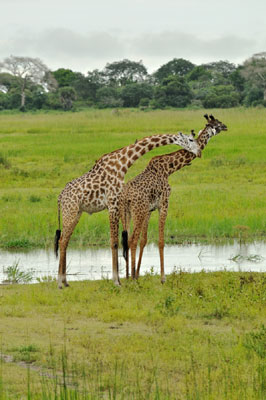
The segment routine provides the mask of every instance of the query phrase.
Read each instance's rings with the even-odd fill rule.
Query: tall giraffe
[[[159,240],[158,244],[159,248],[161,272],[161,282],[165,282],[164,265],[164,228],[168,210],[168,205],[171,188],[168,182],[168,177],[173,173],[185,166],[190,165],[191,161],[195,158],[195,154],[183,149],[172,153],[154,157],[150,161],[148,165],[143,172],[125,184],[121,193],[119,211],[123,227],[122,237],[123,249],[123,254],[126,261],[126,276],[128,279],[129,273],[129,248],[131,251],[131,275],[133,279],[138,277],[144,248],[147,242],[147,234],[149,219],[152,211],[159,209]],[[205,117],[208,122],[204,129],[199,132],[197,142],[201,150],[203,150],[212,136],[216,135],[221,131],[227,130],[226,125],[216,119],[210,114],[210,118],[206,113]],[[141,235],[140,250],[137,268],[137,272],[135,274],[136,252],[137,245]],[[133,221],[133,232],[128,240],[128,233],[131,217]]]
[[[176,134],[169,134],[155,135],[138,140],[133,144],[104,155],[98,160],[90,171],[68,183],[58,197],[58,216],[59,228],[56,232],[55,239],[55,250],[56,256],[58,251],[58,243],[60,248],[60,256],[58,276],[58,287],[62,289],[62,285],[68,286],[66,275],[66,252],[69,241],[73,231],[80,218],[83,211],[91,214],[102,211],[107,208],[109,213],[110,232],[112,255],[112,268],[113,280],[116,285],[120,285],[118,273],[118,243],[119,209],[118,198],[123,186],[124,181],[124,177],[127,171],[138,158],[154,148],[170,144],[180,145],[197,156],[201,154],[198,144],[194,139],[179,132]],[[60,208],[62,212],[62,220],[63,228],[61,234],[60,225]]]

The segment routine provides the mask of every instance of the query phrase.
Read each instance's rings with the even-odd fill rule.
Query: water
[[[260,242],[255,242],[251,244],[240,244],[236,242],[234,244],[220,245],[183,245],[165,246],[165,271],[167,275],[175,269],[180,269],[190,272],[198,272],[203,269],[207,271],[229,270],[232,271],[251,271],[266,272],[266,243]],[[111,250],[108,248],[100,249],[76,250],[68,250],[67,255],[67,268],[68,280],[92,280],[112,277],[111,256]],[[29,252],[0,251],[0,284],[6,279],[5,268],[12,265],[18,264],[19,270],[26,272],[31,270],[35,283],[37,278],[41,278],[49,276],[56,277],[58,268],[58,261],[51,250],[37,250]],[[141,268],[141,275],[151,271],[151,267],[155,273],[160,273],[159,251],[156,245],[150,245],[145,248]],[[125,276],[125,263],[120,250],[119,263],[120,277]]]

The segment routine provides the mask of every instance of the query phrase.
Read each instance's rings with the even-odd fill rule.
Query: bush
[[[105,87],[98,89],[96,93],[97,105],[101,108],[106,108],[121,107],[123,106],[123,102],[119,97],[118,89],[111,87]]]
[[[159,107],[157,108],[162,108],[166,106],[177,107],[185,107],[191,103],[192,93],[190,88],[184,79],[177,76],[169,76],[163,80],[162,84],[156,88],[154,97]]]
[[[153,96],[153,88],[149,85],[146,83],[133,83],[127,85],[123,87],[121,91],[121,95],[120,95],[123,102],[124,107],[136,107],[140,105],[140,101],[143,97],[144,99],[148,99],[148,103]]]

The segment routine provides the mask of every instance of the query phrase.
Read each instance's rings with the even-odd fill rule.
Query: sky
[[[0,61],[11,55],[18,56],[38,57],[52,70],[60,68],[68,68],[85,74],[94,69],[103,69],[106,64],[126,58],[135,61],[142,61],[150,73],[174,58],[184,58],[198,65],[212,61],[227,60],[238,65],[255,53],[266,51],[266,0],[152,0],[40,0],[0,0]]]

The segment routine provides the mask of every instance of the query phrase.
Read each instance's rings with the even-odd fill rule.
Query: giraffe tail
[[[122,230],[122,240],[123,252],[123,256],[125,260],[127,260],[128,250],[129,250],[128,243],[128,233],[125,229],[123,232]]]
[[[54,239],[54,251],[57,259],[58,255],[59,241],[61,234],[61,230],[56,230],[56,233]]]
[[[58,203],[58,217],[59,229],[57,229],[55,234],[54,241],[54,250],[56,258],[58,257],[59,240],[61,236],[60,223],[60,198],[59,196]]]

